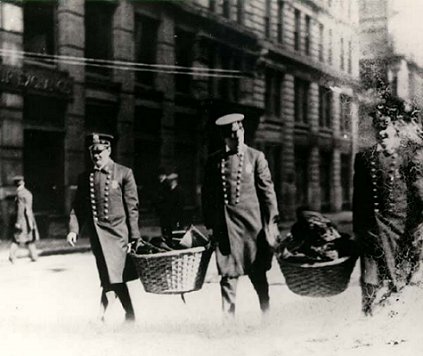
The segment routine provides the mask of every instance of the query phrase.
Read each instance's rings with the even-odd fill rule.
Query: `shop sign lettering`
[[[59,72],[43,70],[36,70],[32,71],[30,70],[17,68],[15,67],[2,65],[0,68],[0,85],[3,91],[13,91],[32,90],[57,94],[64,96],[70,96],[72,93],[72,79]]]

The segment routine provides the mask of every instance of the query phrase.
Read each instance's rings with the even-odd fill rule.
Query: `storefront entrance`
[[[61,133],[27,129],[24,133],[24,172],[27,187],[32,191],[34,198],[34,211],[39,214],[45,215],[58,214],[62,212],[64,204],[63,198],[64,176],[64,143],[63,134]]]

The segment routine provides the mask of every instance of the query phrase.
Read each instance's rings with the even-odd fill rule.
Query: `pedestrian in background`
[[[161,232],[163,237],[171,235],[171,231],[168,231],[169,227],[167,222],[166,201],[169,194],[169,183],[167,179],[167,174],[166,170],[160,166],[157,179],[158,179],[156,189],[156,193],[154,203],[156,213],[159,219],[159,223],[161,228]]]
[[[39,234],[33,211],[33,195],[25,186],[24,176],[14,176],[13,181],[16,187],[16,192],[14,216],[12,220],[14,224],[13,229],[13,235],[12,242],[10,246],[9,257],[10,262],[14,263],[16,259],[16,254],[20,246],[23,245],[27,247],[31,260],[35,262],[38,258],[38,254],[36,248],[35,243],[39,238]]]
[[[239,276],[248,275],[258,295],[261,310],[265,315],[269,308],[269,288],[266,273],[270,268],[273,254],[271,245],[276,241],[279,232],[277,227],[278,213],[277,201],[271,176],[267,161],[263,153],[246,145],[244,141],[244,130],[242,122],[244,115],[240,114],[232,114],[221,117],[216,121],[224,141],[224,148],[210,155],[206,165],[202,190],[202,203],[204,219],[208,232],[213,238],[217,244],[216,253],[218,271],[221,276],[220,287],[221,285],[222,304],[225,320],[232,318],[235,313],[236,289]]]
[[[125,317],[128,322],[135,319],[133,307],[129,292],[125,282],[138,278],[133,262],[127,254],[130,248],[131,243],[137,242],[140,238],[138,219],[139,215],[137,186],[131,169],[116,163],[110,157],[112,135],[94,133],[90,137],[91,143],[89,147],[93,168],[79,176],[77,189],[70,217],[67,240],[70,245],[74,246],[78,236],[90,238],[92,251],[95,257],[102,288],[101,299],[101,319],[104,320],[106,310],[118,297],[125,311]]]
[[[166,214],[168,218],[167,220],[168,228],[171,232],[175,230],[179,230],[183,227],[184,205],[184,193],[178,182],[180,176],[175,172],[173,172],[167,176],[167,179],[169,186],[168,194],[166,199],[165,206]]]

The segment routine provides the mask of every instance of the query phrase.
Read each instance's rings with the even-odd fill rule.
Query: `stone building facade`
[[[360,34],[360,64],[363,89],[369,91],[386,88],[395,96],[405,101],[411,102],[420,107],[423,107],[423,68],[422,55],[419,44],[419,27],[415,22],[415,17],[411,15],[416,11],[415,4],[406,5],[401,0],[360,0],[359,12]],[[363,116],[365,116],[366,105],[362,104]]]
[[[146,2],[125,0],[95,2],[81,0],[63,1],[0,2],[1,99],[0,106],[0,198],[2,227],[7,225],[13,198],[12,175],[23,173],[34,196],[35,212],[46,234],[68,214],[77,177],[88,161],[85,138],[90,131],[108,132],[116,136],[112,154],[116,160],[133,168],[140,191],[142,218],[151,214],[157,171],[160,166],[177,170],[186,196],[187,220],[199,217],[199,200],[204,161],[208,153],[216,148],[217,134],[212,122],[220,115],[231,112],[245,113],[247,142],[265,151],[273,174],[282,217],[290,220],[299,205],[308,205],[316,210],[337,211],[349,207],[351,194],[352,160],[355,147],[359,66],[357,35],[358,10],[354,1],[203,0]]]

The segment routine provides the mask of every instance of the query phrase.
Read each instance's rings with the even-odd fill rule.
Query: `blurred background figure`
[[[166,168],[160,167],[158,171],[156,191],[156,196],[154,202],[155,212],[159,219],[159,222],[161,229],[162,236],[165,236],[167,233],[166,228],[167,230],[167,220],[165,207],[168,194],[169,194],[169,183],[167,179],[167,173]]]
[[[25,186],[24,176],[14,176],[13,181],[16,187],[15,210],[13,219],[12,220],[14,224],[12,242],[10,248],[9,259],[11,263],[14,263],[16,259],[16,254],[20,245],[25,245],[29,251],[29,254],[32,261],[37,261],[38,255],[35,244],[35,241],[39,240],[39,235],[32,208],[33,198],[32,194]]]
[[[171,172],[167,177],[168,188],[167,189],[164,198],[161,221],[162,234],[165,239],[167,243],[171,243],[172,237],[172,231],[181,229],[183,226],[183,211],[184,203],[183,192],[179,184],[178,180],[179,176],[176,172]]]

